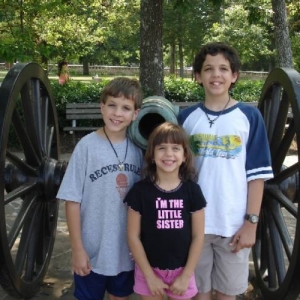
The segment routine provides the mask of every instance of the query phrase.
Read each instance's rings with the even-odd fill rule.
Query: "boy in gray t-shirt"
[[[89,299],[103,299],[106,291],[110,294],[110,299],[119,298],[126,300],[133,291],[133,263],[126,240],[127,208],[123,201],[126,194],[133,184],[141,179],[142,151],[130,141],[126,134],[128,126],[135,120],[142,103],[142,94],[141,87],[137,80],[120,77],[113,79],[103,90],[100,99],[100,106],[103,117],[104,126],[82,138],[76,146],[70,160],[64,177],[56,198],[66,200],[66,216],[72,250],[72,266],[74,273],[75,290],[73,295],[78,299],[82,300]]]

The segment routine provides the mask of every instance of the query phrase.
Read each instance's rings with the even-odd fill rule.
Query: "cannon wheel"
[[[38,64],[33,63],[27,64],[17,64],[10,70],[2,83],[0,90],[0,183],[1,190],[0,207],[0,282],[4,290],[10,295],[27,299],[35,295],[39,289],[47,270],[54,244],[58,212],[58,202],[55,198],[56,192],[60,183],[61,172],[63,165],[57,162],[59,154],[58,125],[55,104],[52,98],[50,84],[45,72]],[[20,155],[15,155],[14,148],[18,151]]]
[[[258,226],[256,243],[252,250],[257,282],[265,299],[272,300],[276,299],[285,300],[296,299],[299,294],[300,288],[299,282],[300,278],[300,218],[298,207],[300,197],[299,192],[299,161],[300,127],[300,75],[295,70],[286,68],[277,68],[272,71],[267,78],[262,91],[258,106],[264,118],[270,145],[274,178],[266,182],[265,187],[260,218]],[[289,167],[285,167],[285,160],[292,150],[296,158],[295,163]],[[294,118],[289,118],[291,111]]]

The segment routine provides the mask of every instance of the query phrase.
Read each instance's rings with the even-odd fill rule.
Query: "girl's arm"
[[[251,248],[255,244],[256,238],[256,234],[257,224],[253,224],[246,220],[245,220],[243,225],[239,231],[235,234],[231,243],[232,248],[232,252],[237,252],[241,249],[246,248]],[[259,215],[262,201],[264,185],[264,179],[257,179],[249,182],[248,185],[248,198],[246,214],[252,214]]]
[[[77,275],[84,276],[89,274],[91,270],[90,261],[82,243],[81,232],[81,226],[80,207],[80,203],[70,201],[66,201],[65,207],[66,211],[66,217],[70,240],[72,251],[72,266],[73,270]]]
[[[142,272],[147,282],[148,287],[152,295],[155,296],[164,295],[165,293],[164,289],[169,289],[168,285],[164,284],[163,281],[156,276],[147,258],[145,251],[141,242],[140,237],[141,215],[137,212],[130,208],[128,210],[128,224],[127,233],[128,243],[133,256],[136,263]]]
[[[204,209],[199,210],[199,211],[192,213],[192,239],[189,251],[187,262],[185,266],[181,275],[175,279],[170,288],[170,289],[174,294],[181,295],[187,290],[191,276],[193,275],[195,268],[197,264],[203,247],[204,239]]]

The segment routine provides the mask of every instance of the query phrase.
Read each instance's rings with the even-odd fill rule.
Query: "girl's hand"
[[[88,256],[85,250],[83,249],[81,250],[72,252],[72,266],[73,270],[76,274],[80,276],[84,276],[88,275],[91,271],[90,261]]]
[[[169,289],[169,286],[162,281],[161,279],[154,275],[148,278],[146,278],[147,284],[152,296],[164,296],[165,294],[165,289]]]
[[[170,290],[174,295],[183,295],[186,291],[189,285],[190,278],[182,274],[176,278],[170,287],[169,291]]]

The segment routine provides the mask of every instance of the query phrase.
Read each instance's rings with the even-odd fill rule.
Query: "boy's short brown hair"
[[[126,99],[130,99],[134,101],[135,109],[139,109],[142,105],[143,95],[141,86],[138,80],[125,77],[117,77],[109,82],[104,88],[101,93],[100,98],[100,102],[104,103],[105,105],[108,96],[114,97],[118,97],[122,96],[126,98]]]
[[[231,71],[239,76],[239,71],[241,66],[241,62],[238,54],[236,50],[232,47],[225,43],[221,42],[212,42],[203,46],[195,57],[193,65],[193,70],[194,74],[198,73],[199,75],[201,72],[202,67],[207,55],[215,56],[216,55],[221,54],[229,61],[230,65]],[[235,83],[232,83],[231,87],[233,87]]]

